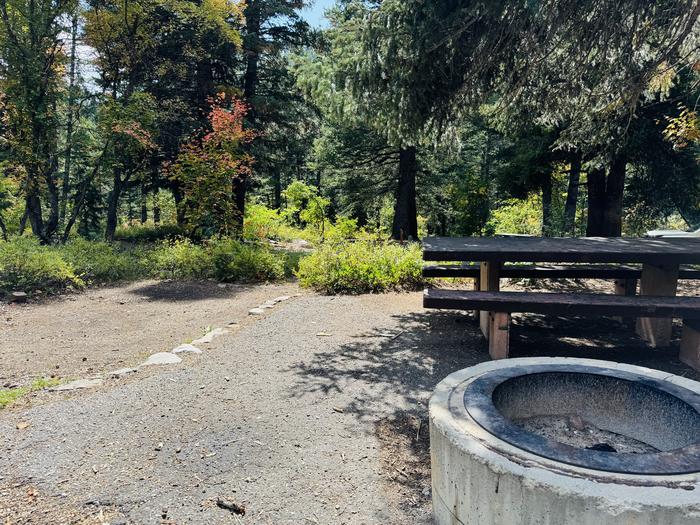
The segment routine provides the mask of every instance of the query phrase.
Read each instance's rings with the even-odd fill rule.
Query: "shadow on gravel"
[[[292,388],[292,396],[301,397],[312,392],[341,397],[349,391],[356,394],[342,409],[360,419],[373,422],[376,434],[381,444],[382,475],[389,488],[388,493],[415,523],[430,523],[430,467],[427,402],[436,385],[451,373],[489,359],[487,343],[482,336],[476,322],[462,313],[427,311],[394,317],[399,325],[390,332],[377,330],[357,336],[356,341],[315,355],[311,361],[297,364],[292,371],[298,375],[298,380]],[[655,368],[696,379],[700,376],[677,360],[677,340],[671,350],[651,350],[636,335],[633,328],[610,319],[568,318],[528,315],[515,318],[511,338],[512,357],[552,356],[598,358]]]
[[[166,302],[179,301],[192,301],[212,299],[232,298],[241,293],[249,290],[254,286],[242,285],[228,285],[222,288],[213,282],[193,282],[161,281],[156,283],[150,284],[135,288],[129,291],[130,294],[145,298],[151,301],[162,301]]]
[[[406,405],[425,411],[425,402],[437,384],[451,373],[489,359],[487,343],[481,334],[476,322],[462,313],[427,311],[395,316],[399,327],[389,331],[377,330],[358,335],[356,341],[315,354],[311,361],[298,363],[292,370],[298,377],[290,395],[299,397],[309,393],[333,394],[342,392],[353,381],[352,390],[357,391],[367,384],[366,395],[356,397],[343,409],[362,418],[373,419],[376,414],[386,414],[385,402],[392,398]],[[678,361],[678,339],[667,349],[652,349],[636,336],[633,328],[611,319],[528,315],[515,317],[511,334],[511,357],[556,356],[602,359],[655,368],[699,380],[700,375]],[[681,335],[676,325],[675,336]]]

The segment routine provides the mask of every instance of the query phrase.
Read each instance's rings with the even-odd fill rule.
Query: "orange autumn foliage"
[[[245,103],[237,99],[227,100],[226,95],[220,94],[210,100],[211,108],[208,120],[208,131],[200,138],[195,138],[182,146],[175,162],[167,168],[170,178],[180,183],[184,191],[185,198],[182,203],[185,218],[190,231],[194,234],[204,236],[220,235],[227,236],[235,234],[235,229],[240,213],[236,206],[232,190],[236,181],[249,175],[253,161],[252,157],[244,151],[243,146],[255,138],[254,132],[244,129],[244,120],[248,109]]]

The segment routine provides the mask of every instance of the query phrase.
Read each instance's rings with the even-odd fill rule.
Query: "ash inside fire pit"
[[[587,366],[561,364],[554,370],[549,366],[504,369],[479,376],[465,388],[464,405],[470,416],[489,432],[511,445],[552,460],[598,470],[634,474],[673,474],[700,471],[700,394],[668,382],[613,368],[597,368],[593,374]]]
[[[514,423],[527,431],[564,444],[579,448],[607,452],[645,454],[659,452],[659,449],[641,441],[624,435],[599,428],[575,415],[569,416],[538,416],[527,418],[514,419]]]

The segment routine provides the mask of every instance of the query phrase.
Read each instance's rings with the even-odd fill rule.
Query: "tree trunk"
[[[145,224],[148,219],[148,214],[147,201],[148,195],[146,185],[143,179],[140,184],[140,223]]]
[[[25,213],[30,224],[33,234],[42,242],[48,242],[44,234],[44,225],[43,221],[41,201],[37,190],[29,192],[25,198]]]
[[[570,167],[570,173],[564,216],[564,233],[573,236],[575,235],[575,225],[577,209],[582,161],[580,153],[575,152],[571,158]]]
[[[156,191],[153,195],[153,221],[156,225],[160,224],[161,218],[161,211],[158,200],[158,192]]]
[[[119,201],[122,191],[122,183],[121,176],[118,170],[114,169],[113,186],[108,196],[107,203],[107,214],[105,235],[105,239],[109,242],[114,241],[116,230],[118,223],[118,217]]]
[[[70,190],[70,178],[72,167],[73,134],[74,128],[75,101],[76,55],[78,24],[78,17],[74,16],[72,20],[70,63],[67,110],[66,135],[66,143],[61,197],[60,216],[60,224],[65,223],[68,198]]]
[[[604,209],[604,226],[603,235],[607,237],[618,237],[622,235],[622,223],[623,201],[627,160],[626,155],[620,154],[614,158],[610,166],[607,180]]]
[[[184,196],[182,190],[178,184],[171,185],[171,189],[175,203],[176,211],[176,222],[178,226],[183,227],[185,226],[185,220],[186,216],[184,206]]]
[[[0,219],[0,229],[4,241],[8,241],[8,239],[7,228],[1,216]]]
[[[590,237],[604,236],[605,186],[605,172],[597,168],[589,171],[587,184],[588,190],[588,207],[587,230],[586,235]]]
[[[279,170],[275,169],[273,173],[273,207],[278,210],[281,209],[282,203],[282,187],[281,174]]]
[[[416,195],[416,178],[417,170],[416,147],[409,147],[400,149],[399,177],[393,225],[392,230],[392,238],[398,240],[404,241],[409,240],[418,240],[417,214]]]
[[[261,8],[259,0],[250,0],[245,9],[246,27],[244,41],[244,51],[246,58],[246,68],[243,81],[244,99],[250,104],[247,119],[250,127],[255,129],[257,118],[256,97],[259,80],[259,60],[261,36]],[[234,226],[234,230],[240,234],[243,230],[243,224],[245,213],[245,207],[248,185],[247,174],[241,173],[232,181],[232,190],[237,211]]]
[[[542,236],[548,237],[553,236],[554,232],[552,221],[552,195],[553,187],[551,174],[547,174],[542,184]]]

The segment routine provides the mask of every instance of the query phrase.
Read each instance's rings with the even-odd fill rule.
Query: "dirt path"
[[[224,326],[232,320],[245,320],[248,310],[274,297],[300,293],[296,284],[256,285],[218,285],[214,281],[186,283],[161,281],[142,281],[130,285],[93,289],[83,294],[68,295],[39,304],[17,305],[0,304],[0,385],[23,385],[38,377],[53,376],[65,379],[83,377],[137,364],[153,352],[169,351],[181,343],[204,335],[207,325]]]
[[[383,525],[428,524],[430,520],[430,487],[426,404],[434,386],[451,372],[487,360],[487,349],[475,323],[459,313],[424,311],[419,293],[336,298],[305,295],[279,305],[258,319],[247,316],[247,308],[287,288],[265,287],[241,291],[219,311],[225,321],[237,311],[245,320],[237,330],[216,340],[201,356],[189,356],[179,365],[140,372],[122,380],[110,379],[95,390],[62,394],[37,394],[33,407],[17,406],[0,413],[0,522],[4,525],[86,524],[139,524]],[[700,378],[676,359],[677,350],[650,351],[627,329],[612,320],[529,316],[517,318],[513,336],[513,355],[577,355],[629,362]],[[172,329],[191,335],[191,330],[161,323],[153,316],[147,324],[154,349],[169,348],[177,338]],[[119,329],[125,336],[126,355],[140,354],[139,335],[115,321],[108,321],[117,334],[101,329],[119,345]],[[36,316],[35,310],[61,317],[68,302],[29,307],[21,315]],[[216,322],[181,309],[193,329]],[[173,309],[173,299],[165,303],[147,300],[140,315],[147,315],[149,305],[166,313]],[[245,517],[220,506],[223,501],[245,506]],[[136,295],[128,289],[114,293]],[[204,303],[191,301],[192,309]]]

